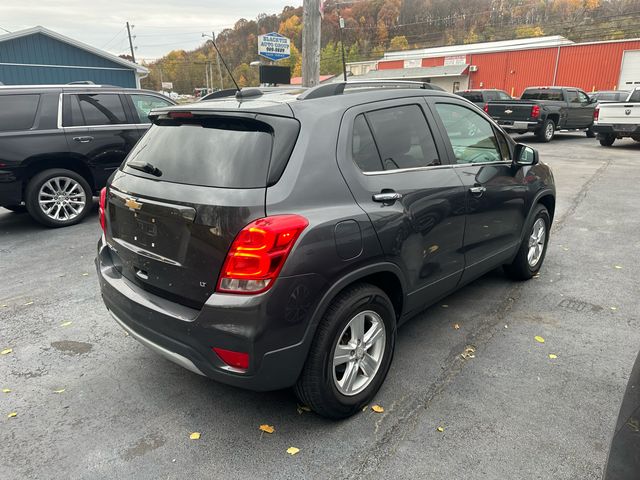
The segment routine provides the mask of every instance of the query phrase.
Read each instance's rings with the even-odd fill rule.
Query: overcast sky
[[[192,49],[204,42],[200,34],[231,27],[240,18],[254,19],[259,13],[280,13],[285,5],[300,6],[303,0],[144,0],[0,0],[0,29],[15,31],[40,25],[98,48],[102,48],[114,54],[129,53],[125,24],[126,20],[135,26],[132,33],[135,37],[136,57],[150,59],[160,57],[174,49]]]

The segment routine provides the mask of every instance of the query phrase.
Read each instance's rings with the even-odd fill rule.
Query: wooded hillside
[[[337,2],[330,0],[325,3],[322,31],[321,74],[338,74],[341,70],[341,50],[339,26],[339,15],[345,19],[344,39],[347,61],[357,61],[381,58],[385,51],[531,37],[558,34],[575,41],[589,41],[640,37],[640,0],[361,0]],[[226,29],[218,35],[217,44],[240,86],[256,85],[258,81],[257,68],[248,66],[250,62],[257,60],[257,35],[276,31],[292,39],[292,58],[279,62],[292,67],[292,76],[299,76],[301,68],[302,7],[285,7],[281,13],[276,15],[263,14],[252,20],[239,19],[232,29]],[[173,82],[174,90],[181,93],[193,93],[194,88],[205,86],[205,64],[212,61],[215,68],[215,52],[210,41],[194,51],[174,50],[156,62],[147,64],[152,73],[142,82],[145,88],[160,90],[160,79]],[[231,80],[223,69],[224,85],[227,89],[231,85]],[[214,68],[213,87],[219,87],[218,71]]]

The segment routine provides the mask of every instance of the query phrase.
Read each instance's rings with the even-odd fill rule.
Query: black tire
[[[586,137],[589,138],[594,138],[596,137],[596,133],[593,131],[592,127],[589,127],[586,131]]]
[[[503,266],[506,272],[513,280],[529,280],[539,271],[544,261],[546,255],[549,238],[549,234],[551,223],[549,214],[545,206],[538,203],[532,215],[532,218],[527,227],[526,233],[516,256],[511,264]],[[545,226],[545,234],[543,250],[539,259],[533,266],[528,262],[529,245],[529,241],[535,224],[538,219],[543,219]]]
[[[601,146],[605,146],[608,147],[613,145],[616,139],[617,138],[613,135],[602,135],[598,137]]]
[[[64,227],[76,224],[84,219],[91,210],[93,201],[93,193],[87,181],[79,174],[70,170],[62,169],[49,169],[39,173],[32,178],[27,185],[25,197],[27,210],[32,217],[40,223],[46,226],[55,228],[60,227]],[[74,217],[67,220],[59,220],[49,217],[40,206],[38,197],[41,187],[48,181],[55,177],[65,177],[73,180],[79,185],[83,192],[85,200],[84,205],[79,213]]]
[[[546,119],[540,129],[538,129],[535,133],[538,140],[545,143],[550,142],[555,134],[555,130],[556,126],[554,121],[550,119]]]
[[[347,418],[361,410],[374,396],[382,384],[388,372],[393,356],[396,331],[396,316],[392,305],[387,295],[381,289],[369,284],[361,283],[350,287],[338,295],[329,306],[319,325],[303,370],[294,388],[299,401],[308,406],[321,416],[333,419]],[[341,335],[351,320],[359,313],[369,310],[373,311],[381,317],[385,330],[384,350],[377,371],[364,389],[355,395],[347,396],[340,392],[334,382],[333,355]]]
[[[11,211],[15,213],[24,213],[27,211],[25,206],[21,205],[8,205],[10,206],[6,206],[2,207],[4,208]]]

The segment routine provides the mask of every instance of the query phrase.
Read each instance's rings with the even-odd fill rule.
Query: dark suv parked
[[[91,85],[58,86],[0,87],[0,206],[16,211],[28,210],[34,219],[52,228],[71,225],[83,219],[91,211],[93,194],[103,187],[107,179],[119,165],[150,125],[148,114],[152,108],[169,106],[175,103],[161,95],[150,91]]]
[[[273,390],[293,386],[300,400],[324,416],[339,418],[353,414],[371,399],[384,380],[392,360],[397,326],[419,311],[501,264],[516,279],[529,279],[542,267],[555,205],[555,188],[551,171],[530,147],[514,143],[488,116],[458,96],[407,84],[379,87],[371,84],[339,83],[303,90],[270,91],[244,90],[234,97],[153,111],[153,125],[101,192],[101,222],[104,229],[96,261],[104,303],[117,322],[137,340],[184,367],[225,383],[257,390]]]

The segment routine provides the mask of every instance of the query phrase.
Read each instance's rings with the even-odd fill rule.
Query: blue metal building
[[[38,25],[32,28],[0,36],[0,83],[6,85],[64,84],[76,81],[91,81],[96,84],[105,84],[132,88],[139,87],[140,79],[149,74],[148,69],[106,52],[77,41]]]

